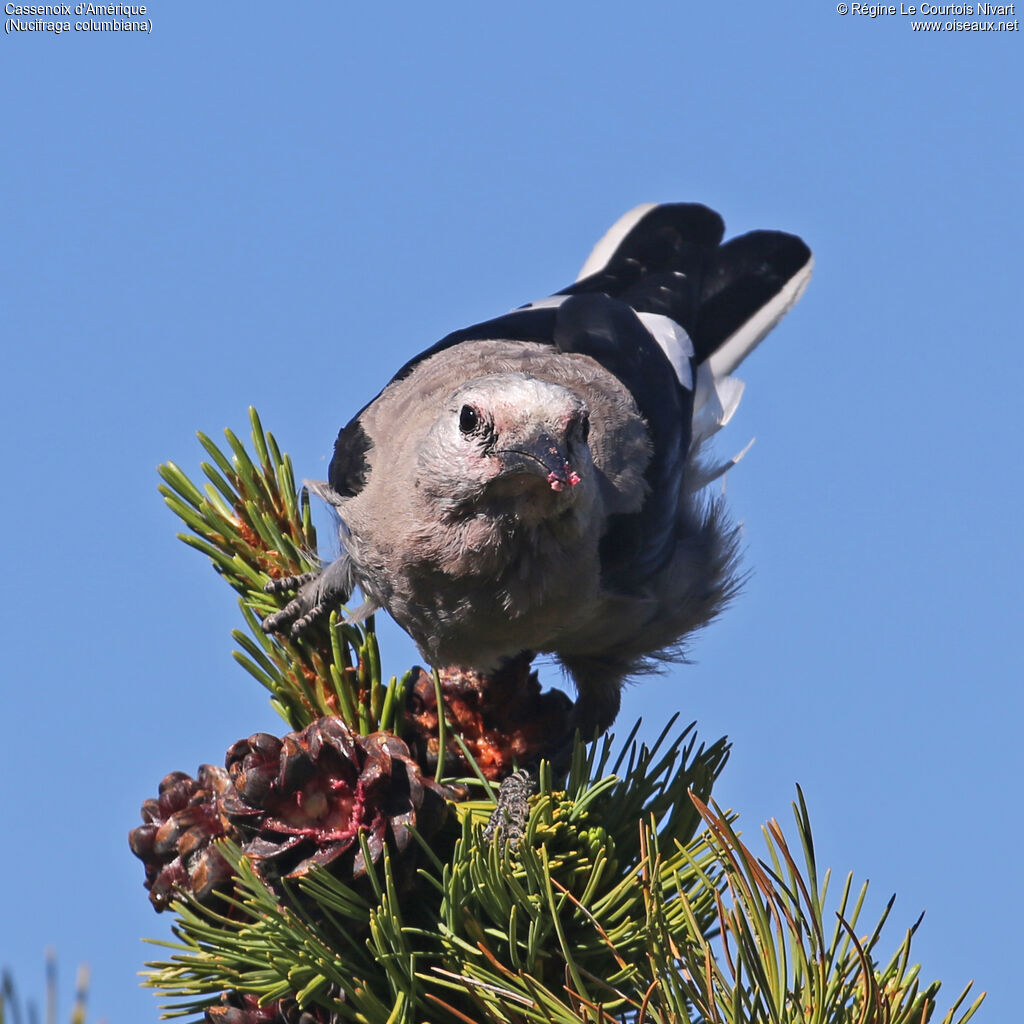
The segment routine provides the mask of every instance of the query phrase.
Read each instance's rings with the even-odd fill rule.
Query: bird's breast
[[[393,587],[388,606],[395,618],[414,637],[424,654],[435,664],[457,664],[490,669],[502,658],[525,650],[550,648],[559,635],[574,628],[600,589],[597,544],[568,522],[528,528],[519,523],[512,527],[478,516],[455,529],[437,530],[429,543],[417,545],[418,556],[392,572]]]

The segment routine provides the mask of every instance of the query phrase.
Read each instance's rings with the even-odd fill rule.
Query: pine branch
[[[478,1012],[477,999],[485,1006],[541,1002],[551,1013],[564,997],[560,987],[568,966],[578,986],[593,989],[593,998],[609,1006],[625,1005],[621,990],[634,993],[643,984],[644,940],[635,923],[643,917],[636,838],[619,850],[617,836],[635,836],[634,806],[651,808],[663,818],[660,836],[675,849],[657,883],[663,888],[683,883],[702,928],[711,928],[715,919],[714,874],[705,839],[694,837],[700,818],[694,813],[689,834],[682,833],[679,814],[664,813],[669,801],[685,802],[686,790],[721,770],[724,744],[705,750],[683,740],[693,731],[687,728],[682,736],[648,749],[632,746],[633,777],[624,779],[609,775],[585,782],[584,775],[608,760],[608,744],[586,758],[577,751],[577,775],[570,792],[555,790],[545,769],[519,855],[482,840],[482,824],[470,805],[460,805],[461,831],[451,853],[439,858],[437,841],[428,847],[432,853],[413,878],[400,878],[394,858],[386,853],[359,889],[320,869],[278,892],[260,878],[237,846],[221,841],[217,846],[238,874],[237,895],[226,900],[231,909],[220,913],[195,903],[178,903],[176,956],[152,966],[151,984],[173,998],[172,1014],[204,1012],[225,988],[272,1001],[287,992],[304,1005],[317,1005],[345,1020],[355,1006],[368,1022],[386,1021],[397,1004],[408,1007],[396,1020],[437,1019],[439,998],[454,1008],[444,1020]],[[451,992],[452,975],[473,981],[468,996],[463,981]],[[620,797],[624,788],[634,795],[630,802]],[[557,1013],[574,1013],[566,1003]]]
[[[797,843],[791,845],[775,820],[764,826],[765,856],[759,860],[741,840],[733,816],[711,803],[711,790],[729,755],[726,740],[699,746],[693,725],[677,732],[674,718],[651,748],[636,743],[634,728],[613,761],[613,739],[577,749],[563,789],[544,763],[519,845],[484,840],[484,823],[493,807],[492,774],[474,761],[473,751],[497,749],[482,707],[489,693],[540,693],[525,661],[498,683],[468,672],[383,683],[373,623],[348,625],[335,614],[294,641],[264,634],[259,622],[279,604],[262,589],[269,580],[311,571],[318,566],[307,492],[296,490],[291,465],[252,411],[252,457],[229,430],[225,452],[200,434],[209,459],[202,491],[172,464],[161,467],[165,500],[191,531],[181,538],[207,555],[238,595],[247,631],[236,631],[237,659],[265,688],[294,733],[282,740],[257,735],[230,748],[227,771],[206,766],[196,779],[169,775],[132,840],[156,891],[181,893],[169,958],[152,963],[148,983],[170,999],[170,1015],[204,1015],[209,1024],[481,1024],[492,1021],[507,1024],[691,1024],[922,1024],[934,1015],[939,984],[924,984],[910,958],[913,925],[887,960],[880,953],[891,904],[866,935],[860,922],[867,892],[848,878],[834,906],[829,899],[829,873],[819,874],[803,795],[795,807]],[[470,768],[459,795],[486,798],[461,801],[440,825],[428,806],[456,746]],[[418,765],[392,734],[409,722],[409,694],[420,703],[414,720],[425,743]],[[968,1002],[969,985],[942,1018],[942,1024],[966,1024],[982,1001]],[[507,749],[492,761],[505,771]]]
[[[649,935],[665,937],[650,946],[652,973],[656,981],[644,1010],[652,1021],[690,1021],[695,1011],[700,1019],[731,1024],[756,1020],[801,1024],[913,1024],[932,1019],[940,983],[920,986],[919,967],[910,965],[911,940],[920,920],[906,934],[889,961],[883,967],[874,959],[893,899],[867,938],[857,939],[857,928],[867,889],[865,882],[851,908],[852,876],[848,877],[837,909],[826,911],[828,872],[819,890],[809,820],[801,792],[794,810],[804,864],[799,864],[776,820],[770,821],[763,830],[770,861],[758,860],[740,839],[731,822],[717,808],[713,810],[696,796],[690,797],[709,828],[705,835],[726,884],[717,896],[718,940],[712,943],[702,930],[688,928],[687,942],[680,943],[668,913],[671,905],[645,877],[644,884],[650,895]],[[942,1019],[942,1024],[965,1024],[981,1004],[984,993],[961,1012],[971,987],[969,983]],[[643,841],[655,864],[659,857],[659,837],[648,829]],[[685,905],[689,898],[680,892],[678,901]]]
[[[174,957],[152,965],[150,984],[172,997],[171,1014],[212,1012],[225,989],[271,1004],[288,997],[320,1019],[384,1024],[401,1021],[608,1021],[671,1024],[700,1020],[737,1024],[760,1020],[796,1024],[916,1024],[933,1016],[939,985],[922,985],[909,957],[914,925],[887,961],[877,959],[889,907],[865,938],[858,932],[866,891],[847,880],[835,909],[828,908],[828,872],[820,883],[803,797],[795,809],[799,855],[773,820],[764,830],[768,859],[759,860],[740,838],[730,817],[692,793],[692,781],[707,777],[720,755],[719,745],[677,758],[667,774],[646,775],[648,765],[666,763],[656,747],[647,752],[633,744],[624,762],[634,765],[629,776],[605,775],[558,792],[544,771],[518,851],[482,840],[482,824],[471,806],[460,806],[461,833],[448,855],[417,837],[430,854],[413,876],[399,876],[394,858],[387,851],[358,887],[320,869],[275,890],[262,879],[236,846],[219,844],[239,877],[226,913],[180,902]],[[660,798],[682,799],[686,789],[698,820],[690,834],[680,831],[678,814],[628,821],[635,805],[658,808]],[[942,1019],[943,1024],[966,1024],[982,999],[965,1007],[969,986]],[[607,760],[607,744],[584,760],[577,752],[577,768],[598,767]],[[666,744],[666,751],[692,750],[687,731]],[[614,799],[619,788],[631,792],[632,802]]]
[[[382,729],[396,730],[411,672],[384,685],[372,617],[363,625],[346,624],[334,613],[328,622],[314,624],[299,640],[264,633],[259,622],[282,606],[286,599],[265,593],[264,586],[272,580],[317,570],[320,566],[307,488],[297,489],[290,457],[282,454],[273,435],[265,432],[255,410],[250,408],[252,456],[232,431],[225,430],[229,451],[222,450],[204,433],[197,436],[212,462],[202,462],[201,469],[208,481],[201,490],[173,462],[159,466],[165,502],[191,531],[178,535],[185,543],[208,556],[217,571],[240,596],[239,603],[248,632],[235,630],[232,636],[241,648],[233,657],[271,694],[271,703],[292,729],[301,729],[324,715],[338,715],[364,735]]]

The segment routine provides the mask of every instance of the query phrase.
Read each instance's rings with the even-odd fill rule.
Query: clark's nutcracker
[[[578,693],[574,723],[586,736],[607,729],[617,714],[624,680],[680,654],[686,637],[715,617],[736,590],[737,533],[706,486],[737,460],[714,464],[702,457],[707,439],[730,419],[744,386],[729,374],[797,301],[811,274],[812,255],[800,238],[776,231],[753,231],[722,244],[724,224],[719,214],[699,204],[646,204],[629,211],[600,239],[574,283],[548,298],[451,334],[404,365],[385,388],[338,433],[327,484],[313,486],[339,513],[342,555],[316,576],[275,581],[268,590],[300,589],[294,600],[263,623],[266,630],[300,633],[311,621],[347,600],[357,584],[366,598],[352,620],[383,607],[408,631],[429,663],[490,671],[521,651],[552,653],[573,679]]]

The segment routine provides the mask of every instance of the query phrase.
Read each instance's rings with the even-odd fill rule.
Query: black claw
[[[266,633],[272,633],[277,631],[286,624],[290,617],[288,613],[288,606],[286,608],[270,615],[263,619],[261,623],[262,630]]]
[[[286,634],[293,639],[298,639],[317,620],[329,614],[331,610],[344,604],[351,592],[351,586],[348,557],[344,556],[331,563],[321,572],[309,572],[268,582],[264,587],[265,592],[275,594],[295,590],[295,595],[282,609],[266,617],[260,627],[267,633],[277,632]]]
[[[313,622],[329,613],[330,609],[329,605],[321,603],[308,610],[306,613],[295,619],[288,633],[292,639],[299,639],[300,637]]]
[[[307,572],[305,573],[271,580],[264,585],[264,592],[272,594],[280,593],[286,591],[299,589],[303,584],[317,578],[318,572]]]
[[[266,633],[277,632],[287,632],[293,638],[297,638],[304,627],[310,623],[315,616],[311,617],[307,603],[300,596],[291,601],[282,609],[266,617],[261,623],[261,627]]]

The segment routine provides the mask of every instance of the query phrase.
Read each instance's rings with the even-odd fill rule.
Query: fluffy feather
[[[299,630],[360,587],[368,600],[358,615],[382,606],[407,630],[430,663],[490,670],[523,651],[553,653],[573,679],[579,694],[575,724],[586,732],[606,729],[616,717],[623,681],[681,653],[687,637],[715,617],[736,591],[737,534],[721,504],[701,489],[736,461],[704,466],[700,450],[736,409],[744,386],[729,374],[797,300],[811,274],[811,251],[795,236],[761,230],[721,244],[724,228],[719,215],[697,204],[647,205],[626,213],[595,247],[576,282],[549,298],[448,336],[401,368],[389,384],[340,431],[324,495],[341,515],[343,554],[316,579],[300,581],[296,599],[264,623],[264,628]]]

